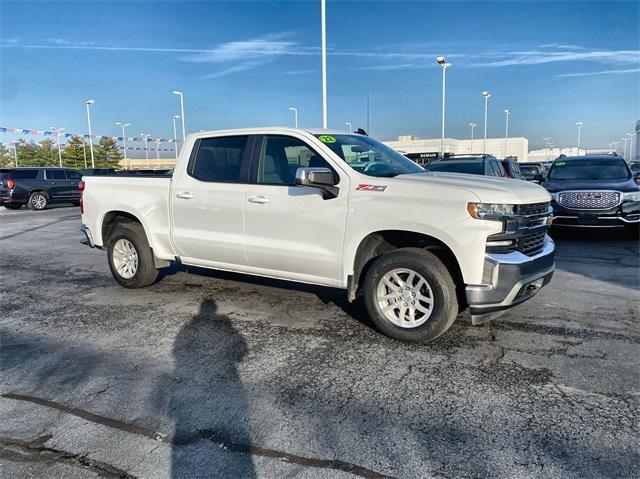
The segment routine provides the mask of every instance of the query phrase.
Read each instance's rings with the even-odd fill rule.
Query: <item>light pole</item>
[[[350,133],[352,132],[352,123],[350,122],[345,122],[345,126],[347,126],[349,134]]]
[[[628,153],[629,161],[632,161],[633,159],[632,153],[633,151],[633,138],[634,134],[632,133],[626,133],[627,138],[628,136],[629,146],[629,151]]]
[[[148,146],[148,139],[150,135],[151,134],[148,134],[140,133],[140,137],[141,135],[144,139],[145,145],[145,154],[147,166],[147,169],[150,165],[149,161]]]
[[[617,146],[619,142],[620,141],[614,141],[616,142],[611,142],[611,143],[613,146],[613,151],[617,156]]]
[[[321,40],[322,84],[322,128],[327,130],[327,83],[326,60],[326,0],[321,0]]]
[[[583,121],[579,121],[574,124],[576,125],[578,130],[577,149],[577,155],[579,155],[580,148],[581,144],[581,129],[583,125]]]
[[[295,128],[298,128],[298,112],[297,108],[291,107],[289,107],[289,111],[292,111],[294,114],[294,124]]]
[[[160,141],[158,139],[154,139],[156,154],[156,166],[159,167],[160,165],[159,146]]]
[[[488,100],[491,95],[488,91],[484,91],[483,90],[482,95],[483,96],[485,101],[484,112],[484,133],[483,150],[483,154],[486,154],[486,150],[487,130],[488,106]]]
[[[56,144],[58,152],[59,162],[59,167],[62,168],[62,158],[60,140],[60,132],[64,131],[65,129],[66,128],[61,128],[49,127],[56,132]]]
[[[14,154],[15,166],[17,169],[18,165],[17,147],[18,142],[16,141],[15,141],[12,143],[14,148]]]
[[[180,118],[180,116],[179,115],[175,115],[172,117],[173,121],[174,143],[175,157],[177,161],[178,158],[177,137],[176,122],[176,120]]]
[[[625,142],[624,143],[623,156],[623,160],[626,160],[627,156],[627,145],[628,139],[625,135],[625,137],[621,138],[620,142],[621,141]]]
[[[185,121],[184,108],[184,102],[183,93],[179,91],[175,90],[171,93],[180,97],[181,117],[182,129],[183,143],[183,145],[186,139]]]
[[[447,63],[444,56],[438,56],[436,59],[437,63],[442,67],[442,101],[441,124],[441,133],[440,156],[444,158],[444,149],[445,127],[445,110],[446,88],[446,69],[452,65],[451,63]]]
[[[130,123],[116,122],[116,125],[120,126],[122,130],[123,147],[125,164],[126,166],[128,160],[127,157],[127,147],[125,129],[128,126],[130,126]]]
[[[86,149],[85,145],[84,138],[81,138],[82,141],[83,155],[85,169],[87,168],[87,164]]]
[[[504,155],[506,159],[507,157],[508,142],[509,122],[510,111],[509,109],[505,109],[504,111],[505,115],[505,153]]]
[[[471,122],[467,125],[469,126],[471,131],[470,140],[470,153],[474,152],[473,151],[474,132],[474,128],[478,125],[473,122]]]
[[[551,141],[552,137],[544,137],[541,139],[545,140],[546,158],[547,162],[549,159],[549,151],[550,139]]]
[[[93,146],[93,137],[91,127],[90,109],[90,105],[94,104],[96,100],[90,99],[85,102],[87,115],[88,126],[89,134],[90,150],[91,162],[92,168],[95,168],[95,164]]]

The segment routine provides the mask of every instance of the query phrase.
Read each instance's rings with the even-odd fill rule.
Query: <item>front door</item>
[[[243,212],[248,164],[249,136],[242,136],[213,137],[198,140],[194,146],[195,153],[187,166],[187,171],[181,171],[174,177],[171,192],[173,227],[173,241],[184,263],[221,267],[247,265],[243,244],[244,239]]]
[[[60,201],[66,199],[69,189],[69,183],[66,175],[64,169],[47,169],[45,172],[45,180],[48,196],[50,201]]]
[[[327,161],[302,140],[293,136],[264,136],[255,154],[257,161],[253,162],[252,183],[247,185],[245,197],[245,248],[249,267],[263,269],[268,274],[306,281],[337,285],[341,280],[341,264],[348,197],[348,178],[343,174],[338,185],[340,189],[337,198],[324,199],[319,189],[294,185],[295,173],[298,167],[329,167],[337,174]]]

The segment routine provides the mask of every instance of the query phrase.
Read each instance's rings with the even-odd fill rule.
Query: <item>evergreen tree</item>
[[[15,161],[13,147],[5,144],[0,144],[0,167],[11,167],[15,166]]]
[[[36,152],[36,161],[38,161],[38,166],[59,166],[58,150],[54,140],[48,138],[41,141],[35,146]]]
[[[95,166],[99,168],[119,168],[119,162],[123,159],[123,155],[121,154],[119,146],[117,144],[115,139],[111,138],[101,138],[100,142],[95,146],[94,151]]]
[[[17,142],[17,146],[18,166],[45,166],[41,162],[38,157],[37,145],[34,143],[27,143],[24,139],[20,138]]]
[[[69,137],[63,153],[63,158],[64,166],[75,169],[81,169],[90,166],[90,153],[89,146],[79,135],[73,135],[75,136]]]

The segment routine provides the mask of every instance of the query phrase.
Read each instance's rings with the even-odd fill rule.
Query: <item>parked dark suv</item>
[[[595,156],[564,157],[555,160],[547,174],[543,186],[552,194],[554,215],[553,225],[558,226],[591,227],[618,227],[640,225],[640,189],[628,165],[621,157],[614,155],[601,155]]]
[[[62,168],[0,168],[0,203],[8,209],[18,209],[24,205],[34,210],[43,210],[51,203],[72,203],[79,206],[81,193],[78,188],[81,177],[80,173],[74,170]]]
[[[525,178],[521,172],[519,165],[516,159],[512,158],[504,158],[501,162],[506,172],[507,177],[521,180],[525,180]]]
[[[544,179],[545,170],[544,166],[540,163],[521,163],[519,166],[522,174],[526,180],[539,184],[543,183]]]
[[[447,158],[439,158],[429,163],[426,167],[427,171],[440,172],[464,173],[471,174],[489,176],[508,177],[502,162],[491,155],[480,155],[478,156],[451,156]]]

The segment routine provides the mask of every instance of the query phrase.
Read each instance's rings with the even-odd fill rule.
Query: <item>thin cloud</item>
[[[548,43],[550,44],[539,45],[538,48],[562,49],[565,50],[585,50],[585,47],[578,46],[576,45],[568,44]]]
[[[623,69],[611,70],[592,72],[586,72],[568,73],[556,75],[556,77],[584,77],[606,75],[616,75],[621,74],[640,73],[640,68],[635,68],[631,69]]]
[[[267,62],[248,62],[237,65],[215,72],[200,77],[200,79],[214,79],[226,76],[235,73],[250,70],[262,65]]]
[[[282,73],[289,75],[300,75],[314,73],[318,71],[317,69],[307,69],[305,70],[291,70],[285,71]]]
[[[508,58],[495,61],[475,64],[471,66],[482,67],[500,67],[522,65],[537,65],[560,62],[570,62],[583,61],[610,64],[637,64],[640,60],[640,51],[636,50],[619,50],[615,51],[605,50],[599,51],[561,52],[535,51],[525,51],[505,53]]]
[[[367,66],[361,67],[357,69],[361,70],[387,71],[420,68],[426,66],[423,64],[405,63],[403,64],[386,64]]]

